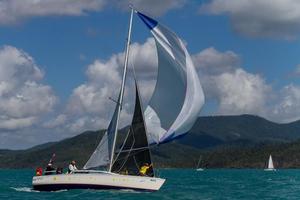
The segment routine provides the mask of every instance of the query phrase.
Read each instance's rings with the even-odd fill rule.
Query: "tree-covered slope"
[[[246,115],[240,116],[200,117],[192,129],[189,134],[173,142],[153,147],[152,150],[153,159],[156,166],[161,167],[194,167],[199,156],[203,154],[203,165],[207,167],[263,167],[270,153],[274,155],[275,164],[284,167],[300,167],[300,142],[295,141],[299,138],[300,126],[300,122],[296,122],[288,124],[277,124],[256,116]],[[55,164],[58,166],[67,166],[68,162],[72,160],[77,160],[78,166],[82,167],[96,147],[102,136],[104,131],[88,131],[73,137],[57,142],[45,143],[26,150],[11,151],[13,150],[0,150],[0,168],[32,168],[40,166],[45,166],[53,153],[56,153]]]

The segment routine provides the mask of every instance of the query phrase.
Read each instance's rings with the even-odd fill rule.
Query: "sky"
[[[231,115],[250,114],[257,115],[278,123],[289,123],[300,119],[300,44],[300,2],[296,0],[191,0],[68,0],[0,0],[0,149],[22,149],[46,142],[74,136],[86,130],[106,129],[113,111],[114,103],[109,98],[116,98],[120,86],[129,16],[129,3],[145,14],[152,17],[178,34],[185,43],[192,58],[205,93],[206,102],[199,116],[216,115]],[[144,105],[146,105],[152,93],[155,82],[157,61],[154,41],[145,25],[135,15],[133,23],[132,41],[129,64],[136,68]],[[129,101],[133,95],[130,82],[125,91],[125,105],[120,119],[124,126],[130,119],[133,106]]]

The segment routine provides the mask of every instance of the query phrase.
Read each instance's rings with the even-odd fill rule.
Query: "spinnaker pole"
[[[130,45],[131,37],[132,24],[133,16],[134,9],[131,6],[131,14],[130,16],[128,34],[127,41],[125,49],[125,54],[124,67],[122,81],[120,92],[118,100],[118,108],[116,121],[116,125],[113,142],[111,157],[110,161],[109,172],[111,172],[114,159],[115,148],[117,136],[119,120],[120,114],[122,107],[124,92],[125,83],[127,71],[128,61]]]

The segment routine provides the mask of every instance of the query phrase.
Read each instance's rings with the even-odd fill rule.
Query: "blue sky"
[[[292,0],[267,0],[263,2],[259,0],[206,0],[202,1],[170,0],[149,2],[144,0],[122,1],[90,0],[85,1],[75,0],[71,5],[69,0],[35,2],[31,0],[23,1],[4,1],[0,6],[3,11],[0,15],[0,74],[0,112],[0,148],[23,148],[47,141],[56,140],[78,134],[84,130],[106,128],[113,105],[107,99],[109,95],[116,96],[114,87],[118,86],[129,16],[127,4],[131,2],[136,7],[176,32],[187,44],[187,48],[192,56],[206,95],[206,103],[200,115],[222,115],[255,114],[277,122],[289,122],[300,119],[300,60],[299,54],[300,16],[300,3]],[[132,51],[138,55],[133,62],[143,65],[140,70],[155,72],[154,52],[148,47],[153,47],[153,41],[148,39],[151,34],[136,16],[134,20],[132,41],[135,45]],[[150,96],[151,90],[149,85],[154,85],[153,78],[142,82],[144,99]],[[129,118],[129,110],[123,118]],[[142,50],[147,53],[136,53]]]

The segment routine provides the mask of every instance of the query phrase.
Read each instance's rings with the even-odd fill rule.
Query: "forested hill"
[[[300,121],[287,124],[280,124],[274,123],[260,117],[248,115],[243,115],[239,116],[226,116],[200,117],[188,135],[170,143],[161,145],[152,149],[155,165],[159,167],[195,167],[197,161],[200,155],[204,156],[202,164],[205,167],[219,167],[217,168],[228,167],[240,168],[247,167],[258,167],[260,168],[264,166],[269,154],[273,155],[275,164],[281,167],[300,167],[300,141],[296,141],[300,138]],[[79,166],[82,166],[96,147],[102,136],[104,131],[88,131],[73,137],[61,141],[44,144],[25,150],[11,151],[13,150],[0,150],[0,168],[33,168],[39,166],[45,166],[53,153],[56,153],[56,165],[61,166],[67,166],[68,162],[73,159],[77,160]]]
[[[202,117],[199,118],[193,127],[190,132],[190,137],[186,137],[186,139],[191,138],[202,136],[200,137],[208,137],[220,142],[225,143],[236,141],[240,141],[259,142],[282,142],[293,141],[300,138],[300,121],[296,121],[291,123],[284,124],[280,124],[272,122],[260,117],[251,115],[241,115],[239,116],[224,116]]]

